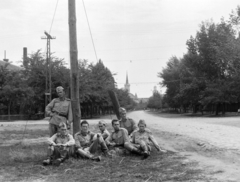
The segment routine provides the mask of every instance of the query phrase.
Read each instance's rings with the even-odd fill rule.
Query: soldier
[[[139,154],[142,154],[140,150],[136,148],[133,144],[130,143],[130,139],[128,135],[128,131],[124,128],[120,128],[120,125],[118,120],[117,119],[113,119],[112,121],[112,125],[114,130],[106,140],[106,144],[112,148],[118,147],[127,149],[128,151]]]
[[[60,86],[56,88],[56,91],[58,95],[58,98],[53,99],[46,107],[45,112],[46,110],[47,115],[51,116],[50,117],[49,123],[49,127],[50,137],[57,133],[57,126],[62,122],[66,123],[66,124],[69,130],[70,128],[70,124],[71,124],[73,119],[71,105],[71,100],[65,97],[65,95],[64,88]]]
[[[146,129],[146,124],[144,120],[140,120],[138,124],[139,130],[133,132],[133,142],[134,146],[143,151],[143,154],[144,158],[148,158],[146,157],[150,156],[151,147],[150,144],[153,143],[153,144],[157,150],[163,153],[167,152],[166,151],[160,148],[160,147],[157,142],[153,136],[151,131],[147,128]]]
[[[106,128],[106,125],[105,121],[101,120],[100,122],[99,120],[98,126],[101,133],[101,136],[103,137],[104,141],[110,134]]]
[[[105,155],[111,155],[109,154],[108,153],[108,148],[103,138],[100,134],[96,134],[90,131],[89,130],[89,123],[85,120],[81,122],[81,131],[75,134],[74,139],[75,137],[76,145],[76,153],[80,155],[82,157],[98,161],[102,160],[100,156],[96,157],[94,157],[94,155],[97,151],[99,147],[99,145],[101,146],[101,150],[103,151]]]
[[[53,164],[58,166],[59,165],[65,160],[69,157],[69,153],[70,147],[74,145],[75,143],[74,139],[73,139],[72,135],[68,134],[67,131],[67,127],[65,123],[60,123],[59,126],[59,132],[55,134],[50,138],[48,140],[49,145],[48,150],[48,159],[47,159],[43,161],[43,165],[46,165]]]
[[[129,134],[131,137],[132,132],[138,129],[136,124],[134,120],[130,118],[126,117],[126,110],[124,108],[120,107],[119,110],[119,111],[121,118],[119,121],[120,125],[121,128],[125,128],[128,132],[128,136]]]

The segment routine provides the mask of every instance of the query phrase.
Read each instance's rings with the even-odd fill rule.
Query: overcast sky
[[[236,0],[84,0],[98,59],[102,60],[106,67],[110,69],[112,73],[116,73],[115,79],[119,88],[122,88],[126,80],[126,74],[128,71],[128,76],[131,87],[130,89],[131,93],[136,94],[140,97],[151,97],[154,85],[160,91],[165,92],[158,83],[162,80],[156,76],[166,66],[166,62],[173,56],[182,57],[186,51],[186,42],[191,36],[195,36],[201,22],[212,19],[215,23],[219,23],[221,16],[228,20],[230,12],[236,9],[240,2]],[[0,3],[0,20],[1,24],[0,33],[0,60],[4,59],[4,50],[6,50],[8,59],[14,64],[19,65],[23,54],[23,47],[27,47],[29,54],[40,49],[44,52],[46,51],[46,40],[41,39],[45,30],[57,38],[51,41],[51,51],[56,53],[54,55],[60,58],[64,58],[68,64],[69,61],[68,0],[1,0]],[[86,59],[90,62],[96,63],[96,59],[84,9],[82,0],[76,0],[77,23],[78,59]],[[53,23],[52,22],[57,1],[58,1],[55,17]]]

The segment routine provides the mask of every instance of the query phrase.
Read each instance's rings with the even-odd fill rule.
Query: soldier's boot
[[[53,164],[55,166],[60,166],[60,164],[64,161],[60,158],[59,158],[55,160],[54,159]]]
[[[103,153],[105,157],[110,157],[111,159],[112,155],[108,150],[107,151],[106,149]]]
[[[53,156],[48,157],[45,161],[44,159],[42,164],[45,166],[48,165],[51,165],[53,160]]]
[[[144,151],[143,154],[143,159],[145,159],[149,157],[150,156],[150,152],[146,151]]]
[[[48,165],[52,164],[52,162],[55,157],[54,153],[54,149],[53,146],[49,146],[48,149],[47,156],[49,157],[45,160],[44,160],[42,164],[45,166]]]
[[[109,150],[105,142],[102,137],[98,139],[101,147],[101,149],[103,152],[104,156],[108,157],[112,157],[112,156],[109,152]]]
[[[66,160],[68,156],[68,151],[66,150],[62,150],[58,152],[60,152],[60,157],[53,161],[53,165],[58,166]]]
[[[148,150],[148,146],[145,144],[141,145],[141,146],[143,150],[143,159],[145,159],[149,157],[150,156],[150,152]]]
[[[143,153],[141,150],[134,147],[131,148],[131,152],[132,152],[136,154],[142,155]]]
[[[91,157],[91,160],[98,162],[102,161],[101,160],[101,157],[99,156],[95,157]]]
[[[45,166],[52,164],[51,163],[51,161],[49,157],[48,159],[44,160],[43,160],[42,164]]]

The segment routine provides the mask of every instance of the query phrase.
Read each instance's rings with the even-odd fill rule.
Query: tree
[[[45,107],[44,103],[46,88],[45,90],[46,78],[47,69],[46,65],[46,61],[43,55],[39,49],[37,52],[33,53],[25,60],[24,61],[22,67],[25,69],[22,71],[25,78],[26,82],[29,87],[32,88],[33,92],[33,97],[29,100],[31,100],[31,108],[33,113],[37,113],[39,111],[44,111]],[[52,87],[51,94],[52,92],[54,98],[55,96],[56,98],[55,89],[58,86],[63,86],[67,91],[68,93],[70,76],[69,69],[65,67],[64,59],[60,59],[52,56],[51,61],[50,67],[51,69],[52,77],[51,81]]]
[[[222,18],[219,24],[207,21],[202,23],[199,31],[197,31],[195,39],[192,35],[188,41],[186,42],[188,50],[184,57],[179,59],[172,57],[167,64],[167,66],[158,76],[163,79],[162,84],[167,87],[166,95],[164,99],[170,107],[181,107],[185,108],[192,106],[195,113],[199,104],[206,108],[209,105],[215,105],[215,113],[218,114],[219,106],[222,106],[221,109],[224,115],[225,109],[225,105],[237,101],[235,100],[240,98],[239,94],[236,90],[238,87],[239,82],[240,58],[240,43],[238,31],[240,21],[240,7],[237,7],[236,12],[232,12],[228,21],[226,21]]]
[[[115,81],[113,75],[108,68],[106,68],[101,60],[99,60],[99,62],[94,65],[95,64],[88,64],[87,60],[81,60],[79,63],[80,76],[79,83],[80,81],[80,86],[79,90],[80,94],[80,100],[82,107],[83,110],[84,108],[83,114],[86,115],[91,115],[91,118],[95,112],[95,114],[105,113],[105,109],[109,108],[111,102],[109,97],[108,94],[108,90],[114,90],[115,88]]]
[[[163,101],[162,97],[158,91],[154,92],[153,93],[153,94],[149,99],[147,106],[148,108],[161,109],[163,105],[162,104],[162,99]]]
[[[28,86],[25,80],[25,78],[22,72],[23,71],[12,71],[7,69],[7,63],[6,66],[2,66],[0,67],[1,71],[0,78],[1,81],[0,86],[1,84],[0,94],[1,102],[6,106],[8,115],[10,121],[10,114],[17,114],[21,111],[23,111],[28,101],[32,96],[33,94],[33,90],[29,87]],[[28,110],[24,112],[26,113],[30,110]]]
[[[134,109],[136,105],[136,103],[131,99],[127,90],[119,89],[115,89],[116,94],[119,101],[120,107],[124,107],[125,109],[130,110]]]
[[[166,95],[165,100],[168,104],[169,106],[173,108],[177,108],[180,107],[180,104],[175,98],[179,92],[180,90],[180,60],[176,57],[171,57],[167,63],[166,69],[165,67],[162,71],[163,72],[158,73],[158,77],[162,78],[163,79],[162,84],[164,86],[167,88],[166,91]]]

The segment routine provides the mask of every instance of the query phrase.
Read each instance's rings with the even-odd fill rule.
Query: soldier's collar
[[[124,120],[122,117],[120,121],[123,121],[124,122],[128,120],[130,118],[126,117]]]
[[[85,136],[89,134],[91,132],[89,131],[85,132],[87,133],[83,133],[81,130],[81,135]]]
[[[120,129],[118,130],[114,130],[115,133],[117,133],[121,130]]]
[[[63,98],[59,98],[60,102],[61,101],[67,100],[66,99],[65,95]]]
[[[65,134],[58,133],[59,138],[60,137],[64,137],[68,135],[67,133]]]

